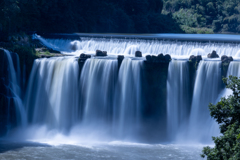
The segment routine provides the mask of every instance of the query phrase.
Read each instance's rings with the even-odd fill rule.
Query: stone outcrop
[[[196,55],[198,56],[191,55],[189,59],[190,62],[197,63],[195,62],[199,63],[202,59],[202,56],[200,55]]]
[[[215,52],[217,51],[212,51],[212,53],[210,53],[206,56],[209,58],[219,58],[219,55]]]
[[[165,57],[162,53],[156,56],[157,55],[148,55],[146,56],[146,60],[147,62],[156,63],[169,63],[171,60],[171,56],[168,54],[165,55]]]
[[[136,51],[135,53],[135,57],[142,57],[142,52],[140,51]]]
[[[230,63],[232,60],[233,62],[233,60],[232,56],[229,56],[229,57],[225,55],[224,54],[221,58],[222,63]]]
[[[94,55],[99,56],[107,56],[107,51],[96,50],[96,54]]]

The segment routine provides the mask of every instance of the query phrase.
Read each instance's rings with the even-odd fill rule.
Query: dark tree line
[[[150,33],[173,32],[181,32],[181,30],[171,16],[167,15],[162,15],[161,13],[163,6],[163,0],[87,0],[11,0],[0,0],[0,32],[4,33],[23,32],[29,31],[52,32],[99,32],[134,33]]]

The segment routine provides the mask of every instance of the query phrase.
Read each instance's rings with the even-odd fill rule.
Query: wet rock
[[[107,56],[107,51],[103,51],[102,54],[103,52],[103,56]]]
[[[152,62],[152,56],[151,55],[147,55],[146,57],[146,61],[151,62]]]
[[[158,61],[158,60],[157,56],[153,55],[152,56],[152,62],[157,63]]]
[[[219,58],[219,55],[215,52],[217,51],[212,51],[212,53],[209,53],[207,57],[210,58]]]
[[[170,62],[171,60],[171,56],[168,54],[167,54],[163,57],[165,58],[165,62]]]
[[[91,58],[91,55],[89,55],[82,53],[80,56],[81,59],[86,59]]]
[[[164,55],[162,53],[157,56],[159,62],[164,62],[165,60]]]
[[[120,61],[122,61],[124,58],[124,56],[122,55],[118,55],[117,59]]]
[[[96,56],[107,56],[107,52],[106,51],[96,50]]]
[[[89,55],[82,53],[79,58],[78,62],[80,63],[84,63],[88,58],[91,58],[91,55]]]
[[[200,55],[196,55],[198,56],[191,55],[189,59],[189,61],[194,62],[192,63],[197,63],[195,62],[199,63],[202,59],[202,56]]]
[[[233,62],[233,60],[232,56],[229,56],[229,57],[225,55],[224,54],[221,58],[222,63],[230,63],[232,60]]]
[[[202,60],[202,56],[201,55],[197,55],[197,57],[196,58],[198,63]]]
[[[233,57],[231,56],[229,56],[228,59],[229,61],[233,61]]]
[[[138,51],[135,52],[135,57],[142,57],[142,52]]]

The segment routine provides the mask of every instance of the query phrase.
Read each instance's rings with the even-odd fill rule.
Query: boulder
[[[233,61],[233,57],[231,56],[229,56],[228,59],[229,61]]]
[[[189,59],[189,61],[194,62],[192,63],[197,63],[195,62],[199,63],[202,59],[202,56],[200,55],[196,55],[198,56],[191,55]]]
[[[89,55],[82,53],[80,56],[81,59],[86,59],[91,58],[91,55]]]
[[[197,55],[196,59],[198,63],[202,60],[202,56],[201,55]]]
[[[197,57],[193,55],[191,55],[189,59],[189,61],[193,62],[194,64],[197,60]]]
[[[163,53],[159,54],[157,57],[159,62],[164,62],[165,60]]]
[[[219,58],[219,55],[215,52],[217,51],[212,51],[212,53],[209,53],[207,57],[210,58]]]
[[[146,61],[151,62],[152,62],[152,56],[151,55],[147,55],[146,57]]]
[[[106,51],[96,50],[96,56],[107,56],[107,52]]]
[[[103,51],[102,54],[103,52],[103,56],[107,56],[107,51]]]
[[[232,56],[229,56],[229,57],[225,55],[224,54],[221,58],[222,63],[230,63],[232,60],[233,62],[233,60]]]
[[[135,57],[142,57],[142,52],[140,51],[136,51],[135,53]]]
[[[170,62],[171,60],[171,56],[168,54],[167,54],[164,56],[165,62]]]
[[[152,56],[152,62],[157,63],[158,61],[158,60],[157,56],[153,55]]]
[[[122,55],[118,55],[117,59],[120,61],[122,61],[124,58],[124,56]]]

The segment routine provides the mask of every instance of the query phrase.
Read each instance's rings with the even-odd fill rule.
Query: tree
[[[220,131],[222,135],[218,137],[213,137],[214,142],[216,147],[212,148],[208,147],[204,147],[202,157],[208,156],[207,157],[207,159],[212,160],[226,160],[224,159],[235,160],[240,159],[240,79],[237,79],[239,78],[233,76],[229,76],[229,78],[224,78],[223,80],[226,85],[226,87],[232,90],[233,94],[227,98],[222,98],[220,102],[219,101],[216,105],[210,104],[209,107],[211,116],[220,124]]]

